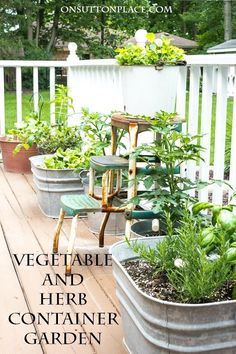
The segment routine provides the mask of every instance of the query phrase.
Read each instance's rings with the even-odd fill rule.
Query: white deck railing
[[[186,100],[188,96],[188,132],[192,134],[202,133],[201,143],[206,149],[202,155],[205,161],[198,164],[191,162],[187,163],[186,175],[194,181],[198,169],[201,180],[209,180],[209,170],[213,169],[215,179],[223,180],[224,176],[225,135],[226,129],[228,73],[229,69],[236,66],[236,54],[218,54],[216,55],[203,55],[187,56],[187,67],[181,67],[176,102],[176,111],[181,115],[186,116]],[[38,69],[42,67],[50,68],[50,100],[54,100],[55,92],[55,68],[59,67],[67,69],[67,82],[73,101],[75,112],[79,112],[82,107],[87,107],[92,111],[107,113],[117,110],[123,111],[121,80],[119,66],[114,59],[92,60],[79,60],[75,53],[75,48],[73,45],[67,61],[0,61],[0,133],[5,134],[4,68],[11,67],[16,67],[16,86],[17,122],[22,122],[22,67],[33,67],[33,88],[34,110],[38,110],[39,91],[38,78]],[[236,190],[236,162],[234,156],[236,149],[236,90],[234,90],[232,122],[231,146],[230,183]],[[216,68],[218,68],[217,74],[215,120],[214,166],[210,168],[210,157],[212,114],[213,90]],[[211,186],[199,191],[199,199],[205,201],[208,197],[209,187],[212,192],[214,202],[221,203],[223,191],[228,189],[227,187]],[[55,123],[55,107],[53,102],[50,107],[51,121]],[[70,117],[71,123],[79,124],[79,115],[75,114]],[[188,67],[191,74],[187,75]],[[187,76],[190,77],[187,85]]]

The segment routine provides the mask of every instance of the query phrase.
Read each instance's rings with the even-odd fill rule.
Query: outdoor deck
[[[52,235],[57,221],[48,218],[41,213],[37,204],[31,175],[19,175],[5,172],[1,165],[0,170],[0,221],[1,225],[0,232],[1,298],[0,317],[0,353],[5,354],[20,353],[24,354],[55,353],[67,353],[88,354],[92,353],[103,354],[126,354],[122,341],[122,328],[118,302],[115,292],[115,286],[111,267],[93,266],[75,266],[74,271],[83,275],[84,279],[83,283],[78,286],[64,285],[60,282],[57,286],[42,285],[47,272],[52,277],[54,273],[65,274],[63,265],[57,267],[36,265],[32,266],[17,265],[11,254],[18,254],[19,259],[23,253],[32,253],[36,255],[44,253],[51,253],[52,245]],[[100,325],[88,323],[81,325],[69,325],[67,321],[64,325],[47,324],[23,325],[25,324],[13,325],[8,322],[9,315],[14,312],[24,313],[29,312],[35,313],[62,312],[72,314],[76,312],[113,312],[118,314],[117,318],[119,325]],[[53,345],[44,343],[32,345],[24,343],[24,335],[29,332],[37,332],[39,337],[44,332],[60,332],[71,332],[75,333],[84,332],[93,332],[96,336],[98,332],[102,332],[100,345],[92,338],[90,344],[79,344],[78,341],[70,345],[62,345],[57,343]],[[66,305],[40,305],[40,292],[48,293],[69,292],[86,292],[87,303],[83,306],[74,304]],[[76,249],[83,253],[102,252],[97,247],[98,243],[96,237],[88,230],[85,219],[79,221],[78,230],[79,234],[76,244]],[[66,238],[69,233],[70,220],[66,219],[61,237],[60,252],[65,253]],[[119,239],[114,237],[105,237],[106,244],[111,244]],[[108,253],[108,247],[102,251]]]

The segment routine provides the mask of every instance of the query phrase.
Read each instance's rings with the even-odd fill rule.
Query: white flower
[[[214,253],[212,255],[211,253],[208,257],[207,255],[207,259],[211,261],[215,261],[221,257],[217,254],[215,253]]]
[[[163,43],[162,39],[158,38],[156,39],[154,40],[156,41],[154,41],[157,46],[162,47]]]
[[[174,264],[177,268],[181,268],[184,267],[185,264],[183,260],[179,258],[177,259],[175,259]]]

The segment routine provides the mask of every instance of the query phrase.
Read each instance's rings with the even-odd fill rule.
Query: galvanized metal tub
[[[72,169],[56,170],[48,169],[41,167],[45,157],[51,155],[38,155],[30,158],[31,165],[31,169],[33,174],[33,179],[36,186],[37,197],[40,208],[45,215],[49,217],[56,218],[59,216],[60,208],[60,199],[63,194],[75,194],[84,192],[82,183],[79,174]]]
[[[123,323],[124,335],[124,343],[131,354],[172,354],[177,353],[182,354],[186,353],[205,354],[236,354],[236,300],[201,304],[187,304],[173,303],[159,300],[147,295],[139,289],[123,267],[122,262],[132,259],[137,258],[137,255],[131,250],[125,242],[119,242],[112,246],[110,250],[112,254],[113,262],[113,273],[116,280],[117,288],[117,293],[121,306],[121,314]],[[152,237],[150,238],[140,238],[137,240],[152,247],[163,237]]]

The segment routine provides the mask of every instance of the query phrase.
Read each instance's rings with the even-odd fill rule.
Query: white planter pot
[[[175,102],[177,90],[177,85],[179,73],[179,66],[165,66],[160,70],[156,70],[154,66],[141,66],[121,66],[121,75],[124,107],[124,111],[136,115],[145,115],[152,116],[161,110],[171,113],[175,111]]]
[[[120,303],[124,334],[124,341],[129,352],[133,354],[186,354],[190,353],[199,354],[236,354],[236,300],[199,304],[185,304],[159,300],[148,295],[138,288],[135,283],[128,274],[122,263],[129,260],[137,259],[137,255],[128,246],[126,242],[118,242],[111,247],[113,271],[114,276],[116,280],[117,293]],[[155,247],[156,243],[163,239],[162,237],[149,237],[137,239],[139,243],[143,243],[148,246]],[[135,242],[134,238],[131,242]]]

